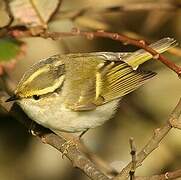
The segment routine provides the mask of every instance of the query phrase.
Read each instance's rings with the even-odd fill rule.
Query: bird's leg
[[[81,140],[83,136],[84,134],[85,136],[85,132],[86,134],[89,129],[86,129],[86,130],[82,132],[79,136],[79,140]]]

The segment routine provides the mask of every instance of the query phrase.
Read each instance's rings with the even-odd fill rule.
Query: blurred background
[[[180,97],[181,88],[180,81],[175,73],[159,62],[155,60],[151,60],[141,66],[142,69],[155,71],[158,75],[142,87],[130,94],[124,97],[115,116],[102,126],[88,131],[83,138],[83,140],[88,148],[117,170],[121,170],[130,160],[129,138],[134,137],[138,152],[142,148],[152,135],[155,129],[163,125],[178,101]],[[105,29],[105,30],[124,34],[134,38],[143,39],[152,42],[160,39],[164,37],[174,37],[180,44],[181,40],[181,11],[179,7],[173,8],[158,8],[160,3],[167,3],[174,6],[180,1],[162,0],[85,0],[63,0],[60,7],[59,14],[48,24],[50,31],[70,31],[73,27],[77,27],[83,30],[90,30]],[[88,179],[80,170],[73,168],[71,163],[66,158],[62,159],[61,154],[56,150],[48,145],[41,143],[38,139],[33,137],[24,126],[3,112],[0,112],[0,179],[5,180],[72,180],[84,180]],[[54,41],[49,39],[35,38],[29,37],[20,39],[24,42],[24,52],[20,59],[12,70],[8,69],[6,71],[11,81],[16,85],[26,70],[34,63],[38,61],[42,58],[46,58],[55,54],[61,54],[77,52],[114,51],[114,52],[131,51],[138,49],[129,45],[124,45],[118,42],[107,39],[98,38],[90,40],[79,37],[64,38],[59,41]],[[169,171],[175,170],[181,168],[181,131],[173,129],[162,142],[158,148],[144,161],[143,165],[136,170],[136,175],[147,175],[160,174]],[[181,65],[180,59],[181,55],[180,46],[165,54],[163,54],[178,65]],[[70,12],[78,12],[84,12],[73,18],[70,16]],[[143,8],[133,9],[134,5],[144,3]],[[129,9],[120,10],[122,5]]]

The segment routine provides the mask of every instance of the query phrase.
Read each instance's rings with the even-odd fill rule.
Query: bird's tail
[[[152,58],[152,55],[144,50],[143,49],[139,49],[141,50],[138,50],[124,58],[124,61],[128,64],[134,68],[138,67],[141,64]],[[175,41],[173,38],[166,37],[168,38],[164,38],[148,46],[152,48],[159,53],[162,53],[173,47],[177,45],[176,39]]]

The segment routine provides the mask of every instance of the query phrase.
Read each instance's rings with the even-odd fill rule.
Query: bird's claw
[[[30,124],[30,128],[29,126],[28,131],[31,135],[36,136],[37,134],[35,130],[36,128],[36,123],[32,121]]]

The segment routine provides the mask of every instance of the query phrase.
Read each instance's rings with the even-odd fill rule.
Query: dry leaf
[[[0,28],[1,28],[8,25],[10,21],[9,13],[8,12],[6,8],[6,5],[4,0],[0,0]]]
[[[16,21],[18,21],[18,23],[26,25],[30,27],[41,26],[44,28],[47,28],[47,23],[49,20],[51,16],[55,11],[57,8],[59,4],[59,0],[18,0],[13,0],[10,4],[11,11]]]

